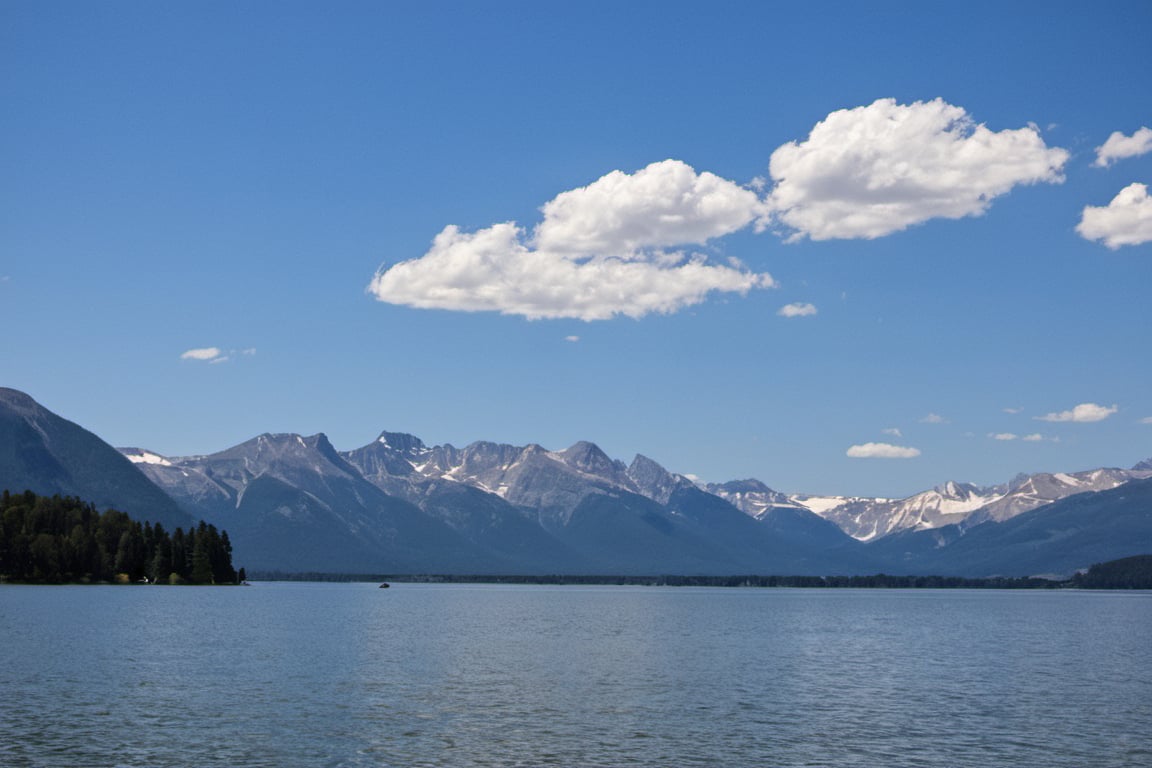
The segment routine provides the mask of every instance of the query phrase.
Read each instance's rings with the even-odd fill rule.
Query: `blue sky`
[[[951,479],[989,484],[1023,472],[1127,466],[1152,455],[1152,248],[1146,187],[1152,179],[1152,4],[971,3],[939,9],[916,3],[152,3],[13,2],[0,4],[0,384],[20,389],[111,442],[179,455],[217,451],[264,432],[326,433],[340,450],[362,446],[386,428],[460,446],[479,439],[560,448],[585,438],[626,461],[638,452],[710,482],[753,476],[782,491],[903,496]]]

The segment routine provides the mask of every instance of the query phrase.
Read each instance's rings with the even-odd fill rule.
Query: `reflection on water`
[[[240,589],[137,587],[0,587],[0,765],[7,766],[835,766],[1152,766],[1152,593],[709,589],[695,588],[396,585],[387,592],[368,585],[279,583]]]

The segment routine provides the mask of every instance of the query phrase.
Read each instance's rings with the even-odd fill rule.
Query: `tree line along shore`
[[[251,579],[263,581],[375,582],[439,584],[594,585],[714,587],[917,589],[1152,589],[1152,555],[1142,555],[1094,565],[1084,572],[1065,580],[1036,577],[997,577],[977,578],[931,575],[892,575],[888,574],[817,576],[761,575],[628,575],[518,574],[502,575],[480,574],[354,574],[342,573],[253,571]]]
[[[179,527],[170,533],[160,524],[134,521],[125,513],[110,509],[100,513],[92,504],[73,497],[42,496],[29,491],[14,494],[7,490],[0,492],[0,581],[20,583],[138,583],[161,584],[236,584],[245,581],[244,569],[236,570],[232,563],[232,546],[227,533],[203,521],[185,531]]]

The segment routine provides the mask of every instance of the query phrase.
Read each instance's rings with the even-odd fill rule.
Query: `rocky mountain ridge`
[[[780,494],[756,479],[702,486],[640,454],[627,465],[585,441],[563,450],[480,442],[461,448],[426,445],[415,436],[385,432],[369,445],[341,453],[324,435],[264,434],[209,456],[166,457],[139,447],[116,451],[94,435],[42,408],[24,393],[0,389],[0,487],[77,496],[171,526],[201,519],[228,530],[247,567],[266,570],[378,573],[784,574],[935,573],[958,575],[1019,575],[1094,562],[1152,547],[1145,500],[1152,474],[1145,461],[1132,470],[1108,469],[1024,476],[990,489],[951,482],[905,499],[857,499]]]

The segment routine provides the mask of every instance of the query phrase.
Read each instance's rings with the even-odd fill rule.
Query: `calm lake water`
[[[1152,766],[1152,593],[1124,593],[408,585],[260,583],[246,588],[82,587],[0,586],[0,766],[27,766],[572,766],[868,766],[981,766]]]

